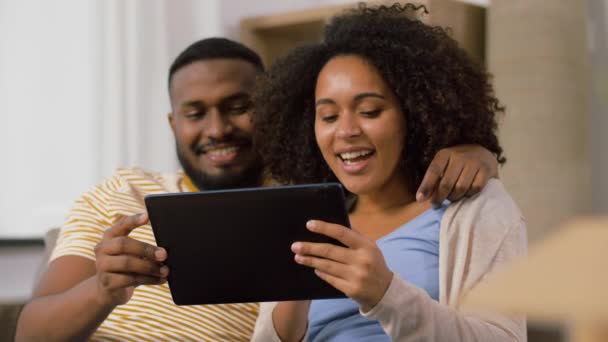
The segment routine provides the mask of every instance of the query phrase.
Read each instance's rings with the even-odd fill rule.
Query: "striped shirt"
[[[190,306],[178,306],[173,303],[167,283],[160,285],[137,287],[128,303],[115,308],[92,336],[92,341],[248,341],[252,334],[259,307],[257,303],[229,304]],[[145,211],[144,196],[151,194],[197,191],[182,171],[171,174],[148,173],[138,168],[120,168],[107,180],[77,200],[61,230],[50,260],[67,255],[75,255],[95,260],[94,246],[101,240],[105,229],[110,227],[123,217]],[[156,245],[150,225],[144,225],[132,231],[128,236],[140,241]]]

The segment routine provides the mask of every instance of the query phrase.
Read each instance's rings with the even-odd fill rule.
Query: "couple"
[[[493,270],[525,251],[525,222],[516,206],[497,180],[489,180],[497,163],[505,161],[495,133],[497,115],[502,112],[486,76],[442,30],[403,16],[415,6],[396,6],[362,7],[337,17],[327,26],[323,43],[297,49],[280,60],[265,74],[258,56],[241,45],[221,39],[204,40],[191,46],[178,57],[170,69],[169,90],[173,112],[169,116],[183,173],[165,176],[136,169],[119,169],[115,175],[77,201],[62,231],[47,271],[20,317],[17,340],[87,340],[133,341],[148,340],[323,340],[342,341],[363,340],[498,341],[525,340],[525,321],[497,315],[476,315],[458,311],[459,300]],[[170,270],[162,263],[168,256],[162,246],[156,247],[145,214],[142,198],[147,194],[261,185],[268,182],[262,164],[279,183],[341,182],[357,199],[349,215],[354,230],[311,219],[306,228],[341,240],[346,248],[298,241],[292,245],[295,262],[314,268],[318,276],[346,294],[348,299],[254,304],[256,303],[177,307],[172,302],[165,280]],[[479,194],[457,201],[465,193],[472,195],[483,188]],[[432,206],[429,195],[439,204]]]

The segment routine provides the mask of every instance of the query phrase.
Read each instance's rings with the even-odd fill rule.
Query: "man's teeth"
[[[350,161],[354,159],[369,155],[373,152],[371,151],[359,151],[355,152],[348,152],[339,154],[340,158],[345,161]]]
[[[213,155],[222,156],[231,154],[236,152],[238,148],[239,147],[233,146],[231,147],[221,148],[208,151],[209,154]]]

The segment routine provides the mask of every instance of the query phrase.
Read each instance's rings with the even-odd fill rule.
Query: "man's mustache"
[[[216,140],[201,144],[196,145],[193,150],[197,154],[202,154],[214,149],[220,148],[228,146],[248,146],[252,145],[252,138],[244,137],[236,137],[232,138],[219,140]]]

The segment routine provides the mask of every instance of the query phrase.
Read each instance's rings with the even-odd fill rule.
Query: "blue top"
[[[377,241],[378,246],[383,254],[388,267],[403,279],[416,286],[425,290],[433,299],[437,300],[439,296],[439,233],[441,219],[447,207],[447,203],[437,208],[430,208],[423,213]],[[349,342],[357,340],[362,341],[390,341],[378,321],[368,319],[360,315],[359,306],[354,300],[347,298],[342,299],[316,300],[312,301],[309,316],[309,341],[316,341]]]

